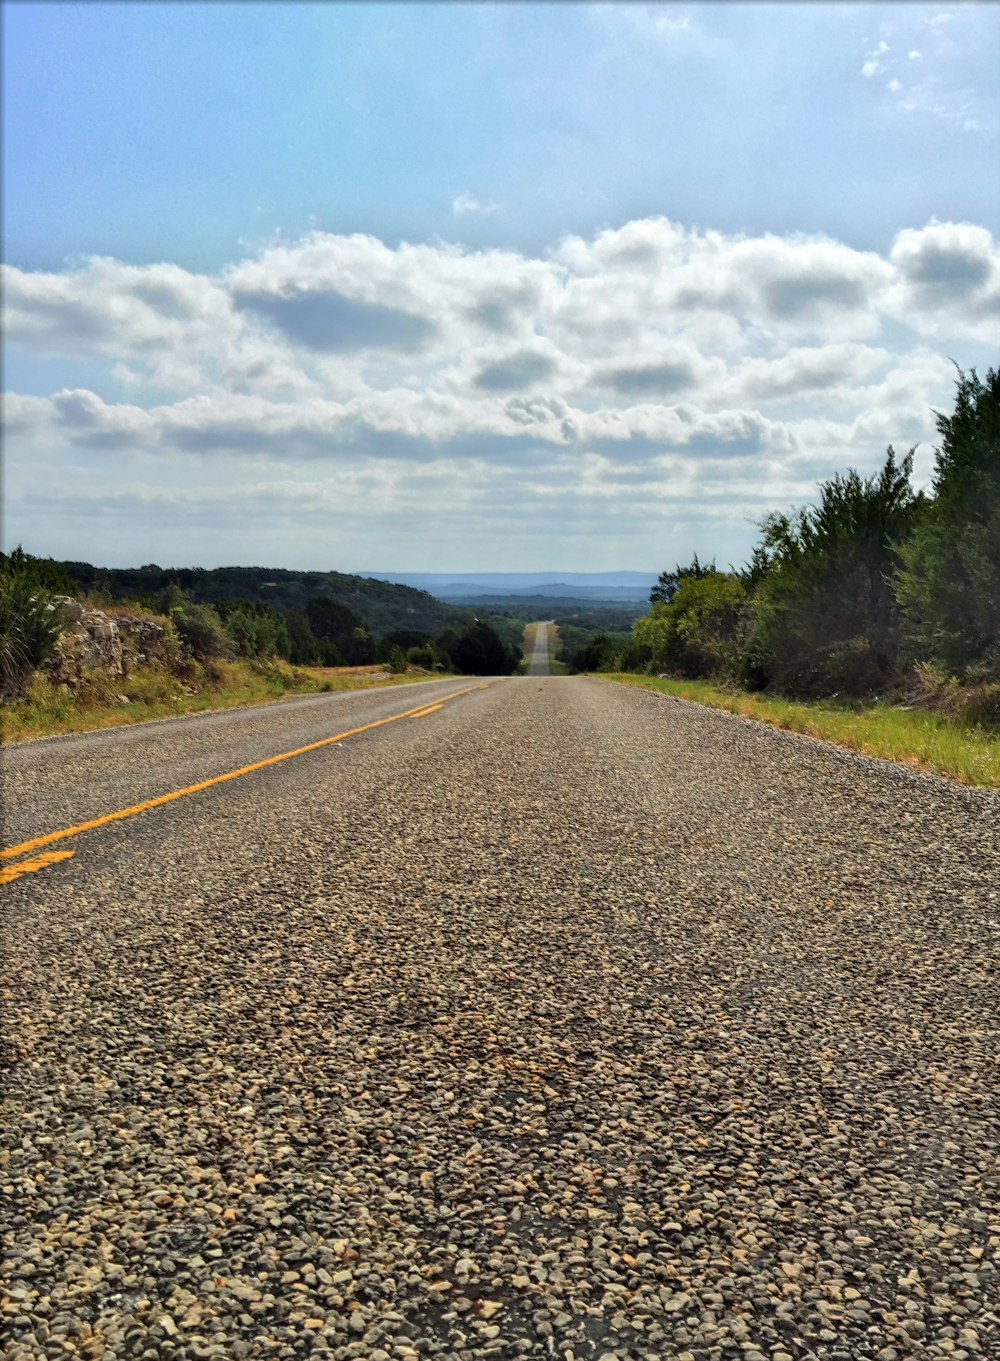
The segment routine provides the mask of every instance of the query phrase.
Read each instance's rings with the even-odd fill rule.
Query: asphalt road
[[[532,676],[548,676],[550,672],[550,665],[548,635],[548,621],[543,621],[538,623],[535,635],[534,645],[528,673]]]
[[[337,696],[7,749],[8,843],[31,841],[388,717],[395,720],[13,857],[76,852],[0,888],[5,906],[3,1196],[4,1357],[165,1358],[589,1358],[772,1361],[998,1357],[1000,900],[999,798],[639,690],[587,679],[526,677]]]

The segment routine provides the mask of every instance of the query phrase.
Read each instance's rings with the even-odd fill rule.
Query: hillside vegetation
[[[6,739],[79,730],[271,699],[292,692],[353,688],[424,676],[459,674],[510,674],[518,669],[523,621],[500,617],[492,622],[444,605],[411,588],[335,574],[283,573],[258,569],[105,571],[88,565],[35,558],[19,549],[0,557],[0,691]],[[285,609],[260,594],[277,590],[281,600],[303,602],[303,608]],[[371,610],[364,616],[332,593],[337,588]]]
[[[283,614],[304,613],[313,599],[329,599],[353,611],[376,638],[403,627],[433,636],[453,623],[467,621],[470,612],[441,602],[425,591],[370,578],[337,572],[299,571],[261,567],[163,568],[153,564],[131,569],[107,569],[80,562],[64,562],[59,565],[84,593],[100,591],[117,600],[133,599],[151,604],[172,585],[195,603],[239,601],[270,605]]]
[[[1000,729],[1000,374],[991,369],[985,377],[959,371],[954,410],[936,415],[941,444],[935,451],[934,485],[927,494],[912,487],[913,450],[900,458],[890,445],[880,471],[866,478],[853,468],[820,484],[814,504],[768,515],[760,525],[761,538],[745,568],[725,571],[698,559],[662,573],[651,595],[649,613],[635,622],[630,638],[573,635],[574,654],[567,658],[576,669],[658,676],[802,702],[863,706],[882,701],[934,714],[938,722],[978,729],[990,743]]]

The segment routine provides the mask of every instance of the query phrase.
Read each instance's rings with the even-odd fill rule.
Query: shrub
[[[59,611],[53,608],[47,591],[40,587],[32,570],[24,564],[25,555],[12,554],[6,557],[0,567],[0,694],[5,699],[17,698],[27,693],[35,671],[54,655],[63,622]]]
[[[413,665],[428,670],[433,670],[440,665],[445,670],[447,663],[442,661],[442,655],[431,643],[409,649],[407,656],[408,662]]]
[[[737,667],[742,627],[747,601],[746,587],[738,576],[711,570],[681,574],[668,603],[664,598],[654,603],[650,615],[635,622],[634,635],[636,644],[648,652],[653,667],[689,679],[733,674]]]
[[[211,606],[188,603],[171,611],[172,618],[185,650],[198,661],[207,661],[219,658],[232,658],[234,651],[233,642],[227,633],[218,614]]]

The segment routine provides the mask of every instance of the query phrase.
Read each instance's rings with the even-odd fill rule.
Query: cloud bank
[[[936,222],[900,233],[884,256],[817,235],[735,237],[651,217],[587,238],[569,237],[538,258],[503,250],[470,251],[442,242],[388,246],[372,236],[319,234],[271,245],[215,274],[194,274],[170,263],[136,266],[101,257],[59,274],[4,269],[5,334],[15,360],[44,362],[65,376],[61,391],[11,391],[4,402],[13,507],[49,552],[69,552],[60,497],[90,506],[96,538],[117,524],[147,525],[146,543],[180,526],[218,525],[211,551],[233,560],[330,562],[329,517],[338,516],[337,560],[396,567],[531,566],[522,551],[545,523],[548,557],[566,567],[592,565],[594,538],[606,547],[606,565],[652,566],[695,545],[735,559],[753,538],[750,522],[769,507],[807,498],[816,479],[848,464],[873,468],[890,440],[901,446],[933,438],[932,405],[947,406],[954,372],[947,354],[968,365],[990,359],[1000,320],[1000,250],[989,230],[973,224]],[[96,366],[104,382],[73,380]],[[427,526],[434,526],[436,557],[427,551]],[[49,500],[38,494],[39,477],[49,478]]]

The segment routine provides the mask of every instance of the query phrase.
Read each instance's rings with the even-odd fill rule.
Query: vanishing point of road
[[[529,675],[534,676],[550,676],[550,654],[548,634],[548,621],[542,621],[536,624],[534,638],[532,655],[529,664]]]
[[[2,1323],[6,1358],[300,1358],[684,1361],[901,1361],[1000,1357],[1000,1103],[998,1099],[999,798],[634,688],[589,679],[526,676],[332,695],[6,748],[5,912]]]

